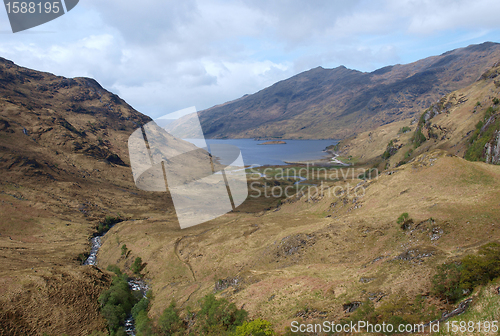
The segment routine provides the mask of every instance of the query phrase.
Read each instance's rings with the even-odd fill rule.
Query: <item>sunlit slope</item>
[[[415,118],[387,124],[344,140],[340,142],[336,149],[343,159],[351,156],[354,162],[376,165],[384,161],[380,167],[393,167],[408,161],[420,154],[435,149],[442,149],[461,157],[470,158],[470,146],[477,147],[473,153],[478,156],[473,159],[486,160],[486,144],[490,142],[492,154],[499,151],[497,142],[499,113],[500,86],[498,78],[500,71],[500,63],[497,62],[494,66],[483,73],[478,80],[469,86],[446,95],[424,109]],[[415,133],[418,129],[422,133],[421,138],[417,141]],[[389,158],[383,157],[384,152],[390,152]]]
[[[231,213],[211,222],[184,230],[178,229],[175,222],[161,217],[152,217],[147,220],[119,223],[108,233],[99,256],[103,265],[116,263],[127,268],[138,255],[147,263],[145,271],[152,284],[154,298],[150,316],[157,317],[173,298],[181,306],[196,305],[197,299],[214,291],[248,310],[252,317],[262,317],[284,326],[298,316],[313,319],[319,316],[337,319],[345,315],[343,303],[371,299],[378,306],[401,291],[411,296],[428,293],[433,267],[445,260],[473,251],[475,247],[500,238],[500,183],[500,167],[479,163],[472,163],[442,151],[434,151],[418,157],[412,162],[382,174],[379,178],[366,181],[355,179],[325,184],[322,191],[311,190],[311,194],[291,198],[276,209],[257,214]],[[414,222],[404,230],[395,220],[406,211]],[[131,252],[128,256],[121,255],[120,247],[124,243]]]

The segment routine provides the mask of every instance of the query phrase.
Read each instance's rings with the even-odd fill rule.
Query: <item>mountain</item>
[[[500,61],[483,73],[475,82],[468,86],[445,95],[435,103],[422,110],[417,117],[386,124],[372,130],[361,133],[342,140],[336,147],[336,151],[344,158],[350,158],[354,162],[372,165],[377,165],[383,161],[383,168],[397,166],[408,162],[417,156],[426,152],[438,149],[445,150],[455,155],[473,161],[482,161],[487,163],[500,164]]]
[[[135,186],[131,171],[127,142],[131,133],[151,119],[134,109],[116,95],[106,90],[91,78],[66,78],[21,67],[8,60],[0,58],[0,197],[0,280],[2,291],[0,302],[0,335],[40,335],[44,333],[51,335],[88,335],[94,330],[105,330],[105,322],[99,312],[98,296],[109,284],[112,276],[97,267],[80,265],[90,249],[89,240],[102,223],[147,217],[166,213],[173,219],[172,201],[167,193],[143,192]]]
[[[251,319],[262,318],[270,321],[279,333],[299,319],[307,323],[357,320],[378,322],[421,323],[441,317],[444,311],[451,311],[458,302],[451,303],[435,295],[432,278],[442,265],[455,265],[467,255],[476,254],[480,246],[499,240],[500,167],[482,162],[470,162],[436,146],[450,137],[448,150],[467,151],[471,143],[490,144],[495,152],[490,125],[497,125],[495,100],[498,96],[498,67],[490,68],[469,87],[461,89],[422,109],[418,118],[409,118],[365,134],[381,148],[371,163],[376,162],[404,126],[411,128],[399,135],[402,147],[388,157],[390,170],[369,179],[363,173],[369,164],[355,167],[307,169],[303,166],[287,166],[286,174],[278,168],[261,167],[258,174],[250,175],[251,197],[236,210],[202,224],[180,231],[169,194],[142,191],[134,184],[127,147],[128,136],[150,120],[93,80],[86,78],[65,78],[20,67],[9,61],[0,59],[0,262],[0,335],[89,335],[106,329],[106,322],[100,313],[99,295],[110,286],[112,274],[104,269],[113,265],[129,275],[139,256],[143,262],[141,273],[152,289],[147,316],[141,316],[141,322],[156,330],[165,319],[160,317],[173,300],[181,318],[175,323],[190,330],[203,322],[199,316],[200,300],[213,293],[246,310]],[[471,297],[470,314],[463,317],[478,322],[498,318],[498,280],[466,294],[460,286],[460,293]],[[102,239],[97,266],[80,265],[89,249],[89,238],[105,224],[114,223]],[[414,151],[412,161],[393,167],[413,144],[417,127],[425,138]],[[305,174],[304,190],[297,192],[296,176]],[[401,224],[398,218],[405,212],[409,217]],[[166,313],[166,323],[176,316]],[[212,334],[221,331],[212,327]]]
[[[500,44],[489,42],[447,52],[439,56],[430,57],[410,64],[389,66],[367,73],[349,69],[342,66],[333,69],[315,68],[279,82],[256,93],[201,111],[200,118],[206,136],[212,138],[341,138],[386,124],[414,116],[446,94],[471,84],[487,69],[500,59]]]

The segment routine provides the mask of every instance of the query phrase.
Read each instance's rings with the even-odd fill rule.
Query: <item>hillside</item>
[[[410,64],[389,66],[369,73],[348,69],[342,66],[334,69],[315,68],[279,82],[256,93],[199,112],[205,135],[211,138],[332,138],[340,139],[392,122],[406,119],[414,116],[446,94],[469,85],[478,79],[482,73],[500,59],[500,44],[489,42],[447,52],[439,56],[430,57]]]
[[[336,148],[338,153],[345,159],[350,156],[353,162],[376,165],[380,168],[393,167],[409,161],[414,157],[431,150],[442,149],[466,159],[496,164],[500,164],[500,125],[499,116],[500,82],[498,78],[500,71],[500,61],[488,69],[472,84],[442,97],[436,102],[423,109],[420,114],[413,118],[387,124],[372,130],[364,132],[341,141]],[[390,157],[383,158],[384,153]]]
[[[131,133],[150,120],[89,78],[69,79],[23,68],[1,58],[0,65],[0,211],[0,248],[1,264],[0,335],[88,335],[94,331],[105,331],[106,322],[100,313],[99,296],[110,285],[112,274],[104,269],[113,264],[130,275],[138,256],[143,260],[140,272],[151,288],[151,300],[146,318],[154,329],[159,324],[161,315],[173,300],[181,313],[180,323],[190,328],[200,322],[192,312],[199,308],[199,300],[211,293],[248,311],[250,319],[261,318],[271,321],[274,329],[282,333],[293,319],[308,322],[327,320],[336,321],[370,317],[376,321],[428,322],[460,303],[436,295],[432,279],[441,265],[461,260],[485,244],[500,241],[500,166],[461,159],[475,141],[491,145],[490,153],[496,153],[496,133],[488,127],[497,123],[498,65],[488,68],[477,81],[420,110],[418,117],[392,123],[340,143],[358,166],[309,169],[299,165],[286,167],[292,177],[285,177],[281,167],[272,168],[268,176],[261,176],[264,168],[249,176],[251,197],[236,210],[203,224],[180,230],[168,193],[142,191],[136,187],[132,178],[127,142]],[[459,298],[472,298],[469,320],[499,320],[498,296],[492,294],[499,281],[475,286]],[[89,249],[89,239],[106,221],[117,223],[104,235],[98,257],[98,267],[80,265]],[[374,165],[390,168],[368,179],[365,169]],[[390,141],[397,150],[385,159],[381,159]],[[417,127],[425,137],[416,148],[414,141]],[[304,184],[296,186],[294,182],[300,174],[306,174]],[[292,195],[272,196],[291,187]],[[409,148],[414,148],[411,157],[403,158]],[[405,212],[409,218],[402,222],[398,219]],[[367,146],[355,151],[368,138]],[[487,120],[477,128],[477,122]]]
[[[157,212],[164,213],[171,203],[168,194],[139,191],[133,182],[128,155],[127,140],[132,132],[151,119],[136,111],[117,96],[103,89],[95,80],[87,78],[66,78],[20,67],[5,59],[0,59],[0,194],[0,256],[1,264],[0,335],[87,335],[93,330],[104,330],[105,323],[99,312],[98,295],[109,285],[110,275],[92,266],[81,266],[81,261],[90,250],[89,239],[106,216],[116,221],[131,218],[145,218]]]
[[[174,231],[175,223],[162,215],[132,223],[122,222],[113,227],[105,238],[100,256],[103,265],[116,264],[125,269],[129,268],[135,256],[140,256],[147,265],[143,272],[152,285],[154,296],[149,316],[156,321],[173,298],[180,309],[197,309],[199,299],[213,292],[249,311],[251,318],[263,318],[272,322],[276,330],[282,331],[294,320],[309,322],[324,320],[337,321],[354,316],[346,307],[353,302],[370,302],[387,316],[411,313],[403,309],[399,314],[392,305],[401,300],[423,300],[414,318],[427,322],[452,307],[430,295],[431,280],[438,265],[476,251],[477,247],[500,238],[499,226],[500,214],[497,202],[500,196],[500,167],[479,163],[472,163],[442,151],[435,151],[376,179],[363,181],[356,178],[343,181],[325,181],[321,190],[284,200],[278,208],[256,213],[234,212],[207,223],[178,232]],[[395,220],[406,211],[411,217],[411,222],[405,229]],[[132,256],[126,257],[121,254],[118,240],[132,251]],[[136,225],[141,225],[143,231],[135,230]],[[182,315],[187,324],[190,316]]]

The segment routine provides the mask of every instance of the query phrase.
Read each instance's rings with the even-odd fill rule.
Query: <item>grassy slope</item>
[[[428,139],[416,151],[411,140],[418,123],[418,118],[388,124],[341,141],[338,146],[340,154],[344,157],[351,155],[357,162],[368,164],[375,164],[381,162],[380,158],[390,140],[398,140],[398,144],[404,145],[388,162],[391,167],[396,166],[410,149],[414,151],[409,159],[427,151],[435,149],[443,149],[463,158],[476,124],[483,119],[486,109],[492,105],[492,98],[500,96],[500,90],[497,77],[484,76],[468,87],[453,92],[441,98],[434,106],[442,106],[440,113],[430,119],[431,128],[422,130]],[[411,127],[411,132],[397,135],[402,126],[407,126]],[[489,70],[485,74],[500,71],[500,66],[498,65]],[[435,138],[429,136],[429,129],[435,134]]]
[[[107,154],[114,153],[128,162],[127,140],[136,125],[149,120],[112,94],[104,90],[93,80],[82,78],[72,80],[19,67],[0,58],[0,169],[2,177],[0,184],[0,322],[0,334],[11,335],[71,334],[86,335],[93,331],[105,328],[105,321],[101,318],[97,299],[101,291],[109,285],[110,275],[90,266],[82,266],[78,256],[90,250],[89,239],[100,221],[107,215],[140,218],[167,206],[170,201],[167,194],[140,192],[134,185],[129,167],[113,164],[105,160]]]
[[[246,308],[252,317],[261,317],[271,320],[279,330],[288,325],[298,312],[308,311],[307,319],[313,319],[323,311],[330,320],[345,316],[342,305],[348,301],[363,300],[370,296],[391,298],[403,291],[411,297],[428,292],[434,265],[473,251],[477,246],[500,238],[500,210],[498,206],[500,167],[468,162],[440,150],[420,157],[411,164],[400,167],[391,175],[384,174],[379,178],[365,184],[367,194],[361,198],[337,197],[327,194],[310,198],[305,197],[293,203],[284,202],[279,211],[268,211],[262,215],[231,213],[208,223],[180,231],[173,221],[160,217],[139,221],[119,223],[109,232],[100,253],[100,260],[103,265],[117,263],[123,266],[130,266],[134,256],[140,256],[147,264],[145,271],[153,286],[154,300],[150,316],[157,317],[173,297],[182,306],[195,305],[197,299],[214,290],[215,283],[220,279],[238,279],[238,285],[232,286],[218,293]],[[421,223],[415,230],[403,231],[396,223],[396,218],[403,212],[408,212],[416,224]],[[432,253],[432,257],[423,257],[409,260],[393,259],[399,256],[411,256],[416,249],[420,253]],[[132,252],[128,258],[121,257],[119,246],[124,242]],[[443,230],[441,238],[431,241],[432,229]],[[367,283],[360,282],[361,277],[374,279]],[[361,181],[349,181],[351,188]]]

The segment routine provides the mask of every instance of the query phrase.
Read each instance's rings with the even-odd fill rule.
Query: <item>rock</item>
[[[362,283],[368,283],[374,280],[374,278],[367,278],[361,277],[359,281]]]
[[[352,301],[354,302],[350,302],[343,305],[343,310],[348,313],[354,312],[357,309],[362,305],[362,302],[358,301]]]

